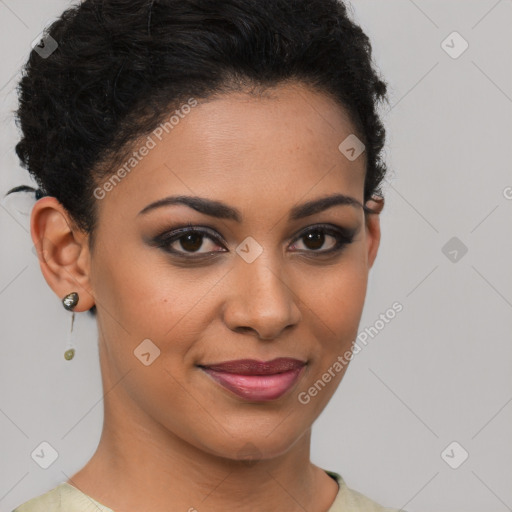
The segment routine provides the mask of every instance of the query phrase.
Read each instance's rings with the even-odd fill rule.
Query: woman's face
[[[108,382],[119,387],[115,396],[127,422],[133,421],[146,428],[159,428],[209,453],[237,459],[250,453],[267,459],[285,452],[308,430],[334,392],[347,367],[339,362],[356,337],[366,292],[368,273],[375,257],[379,241],[378,215],[365,216],[362,207],[366,154],[354,159],[351,151],[343,153],[338,147],[354,130],[344,111],[328,97],[296,84],[273,89],[271,98],[233,94],[180,110],[179,123],[158,129],[135,148],[137,162],[115,186],[103,187],[102,199],[98,199],[99,219],[95,249],[90,260],[90,288],[97,305],[102,371]],[[233,365],[213,372],[212,365],[235,360],[271,361],[279,358],[294,358],[283,366]],[[340,193],[354,199],[354,204],[335,204],[330,207],[301,209],[304,204]],[[171,196],[195,197],[197,210],[180,202],[149,209],[150,204]],[[190,224],[199,231],[194,235],[173,232]],[[254,376],[263,369],[273,375]]]

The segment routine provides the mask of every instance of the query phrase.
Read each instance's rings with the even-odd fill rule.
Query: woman
[[[386,169],[381,157],[385,133],[377,112],[378,103],[385,99],[386,86],[373,67],[369,39],[347,14],[344,4],[333,0],[87,0],[63,13],[31,53],[20,84],[17,117],[23,135],[15,151],[39,185],[31,217],[31,232],[44,278],[73,318],[76,313],[89,311],[97,318],[104,401],[104,427],[97,451],[82,469],[50,491],[19,506],[15,512],[56,511],[227,511],[390,511],[347,486],[340,474],[316,466],[310,462],[311,427],[337,388],[347,368],[365,300],[368,275],[377,254],[380,238],[379,215],[384,204],[380,188]],[[66,360],[78,356],[71,341],[63,350]]]

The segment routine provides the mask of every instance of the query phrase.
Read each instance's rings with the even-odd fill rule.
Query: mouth
[[[200,369],[210,376],[213,380],[239,397],[251,401],[269,401],[274,400],[282,396],[292,388],[302,373],[306,365],[306,361],[290,358],[278,358],[270,361],[260,361],[249,359],[229,361],[208,365],[199,365]]]

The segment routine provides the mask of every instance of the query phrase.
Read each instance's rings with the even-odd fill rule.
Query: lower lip
[[[241,398],[252,401],[270,401],[279,398],[292,388],[298,379],[304,367],[277,374],[269,375],[244,375],[215,371],[208,368],[202,368],[204,372],[211,376],[215,381]]]

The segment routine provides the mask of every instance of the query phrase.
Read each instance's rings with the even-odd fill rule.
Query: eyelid
[[[172,228],[167,229],[152,239],[149,243],[152,245],[162,248],[172,255],[184,255],[185,258],[191,259],[209,255],[219,252],[227,252],[225,251],[212,251],[204,253],[197,253],[196,257],[193,253],[189,253],[178,251],[168,250],[165,248],[177,241],[183,236],[190,233],[198,233],[218,244],[221,242],[225,245],[228,245],[224,238],[214,228],[204,225],[197,225],[189,222],[185,225],[182,225]]]
[[[353,236],[357,233],[358,227],[352,228],[342,226],[338,226],[333,224],[327,223],[317,223],[309,226],[299,231],[294,237],[292,241],[302,237],[304,234],[317,229],[321,230],[322,228],[327,234],[334,233],[349,238]]]
[[[218,231],[211,227],[204,225],[196,225],[191,223],[187,223],[186,225],[176,227],[164,232],[161,236],[170,235],[166,238],[176,237],[175,236],[180,234],[195,233],[199,233],[201,234],[206,233],[212,237],[212,239],[216,240],[220,239],[223,243],[227,244],[227,242]]]
[[[189,253],[181,251],[169,250],[165,248],[177,241],[183,236],[189,233],[197,233],[206,237],[216,243],[222,242],[223,244],[228,245],[224,238],[217,230],[209,226],[203,225],[198,225],[188,222],[188,224],[168,229],[153,239],[151,244],[162,248],[167,252],[175,256],[190,260],[212,257],[221,252],[229,252],[229,249],[221,251],[212,251],[201,253]],[[312,250],[308,251],[297,251],[302,253],[320,256],[342,251],[345,246],[353,242],[353,238],[360,227],[350,228],[329,223],[316,223],[305,227],[299,231],[291,238],[289,243],[292,244],[303,237],[306,234],[317,229],[336,239],[336,244],[334,248],[316,251]]]

